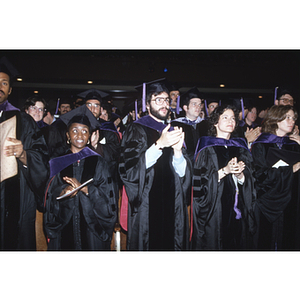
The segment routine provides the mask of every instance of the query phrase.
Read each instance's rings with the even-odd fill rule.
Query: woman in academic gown
[[[216,108],[209,118],[210,129],[209,132],[210,136],[200,137],[195,154],[195,160],[193,180],[192,219],[193,217],[192,240],[192,250],[230,250],[251,249],[252,245],[251,238],[254,231],[253,205],[255,197],[251,172],[252,157],[244,140],[239,138],[231,138],[231,134],[237,128],[238,114],[235,107],[229,105]]]
[[[298,196],[299,180],[298,171],[300,167],[300,136],[295,134],[289,135],[293,130],[297,117],[297,113],[292,106],[278,106],[274,105],[269,111],[262,126],[262,133],[252,145],[252,152],[255,170],[253,174],[256,180],[257,200],[255,211],[255,215],[257,220],[258,228],[255,238],[256,247],[260,250],[285,250],[300,249],[299,213],[299,194]]]
[[[89,142],[91,128],[97,127],[97,122],[93,115],[84,105],[62,116],[62,120],[67,123],[67,137],[70,148],[64,156],[55,158],[50,161],[50,178],[46,192],[45,199],[45,203],[46,209],[44,221],[48,240],[48,250],[110,250],[111,239],[117,216],[117,207],[111,177],[107,163],[102,156],[101,156],[86,146]],[[80,189],[67,196],[73,190],[92,178],[94,180]],[[58,200],[57,197],[66,195],[64,199]]]

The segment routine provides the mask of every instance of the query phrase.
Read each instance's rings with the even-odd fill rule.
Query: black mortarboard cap
[[[141,85],[134,87],[140,92],[142,92],[142,111],[145,112],[146,110],[146,96],[150,94],[166,92],[169,93],[169,90],[166,85],[166,79],[164,78],[156,80],[150,82],[144,83]]]
[[[182,86],[177,83],[179,82],[172,82],[166,81],[166,85],[169,91],[178,91],[181,87]]]
[[[2,57],[0,60],[0,72],[6,73],[10,78],[11,80],[15,78],[16,76],[20,75],[18,71],[15,68],[8,60],[6,57]]]
[[[283,95],[288,94],[292,96],[294,99],[295,97],[295,88],[290,85],[283,85],[285,86],[276,87],[277,89],[277,98],[275,98],[279,100],[279,98]]]
[[[60,118],[68,127],[73,123],[78,123],[86,125],[90,128],[90,132],[96,129],[99,125],[99,123],[93,114],[87,107],[86,105],[83,105],[66,113],[60,116]]]
[[[90,89],[88,90],[87,90],[78,94],[77,96],[83,98],[84,102],[86,102],[88,100],[95,99],[100,101],[101,103],[102,99],[110,95],[109,94],[99,90],[95,89]]]
[[[180,107],[184,108],[183,107],[183,105],[187,105],[190,99],[194,98],[198,98],[203,99],[203,94],[199,92],[200,91],[196,88],[198,87],[194,87],[184,93],[180,96]]]

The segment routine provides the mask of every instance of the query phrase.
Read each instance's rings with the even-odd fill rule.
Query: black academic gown
[[[36,209],[42,206],[43,195],[46,183],[49,175],[48,168],[48,153],[44,138],[39,133],[39,129],[31,116],[17,110],[3,111],[0,120],[1,123],[6,120],[17,115],[17,130],[16,135],[17,139],[21,140],[27,156],[27,167],[24,167],[22,163],[18,160],[18,174],[11,178],[7,179],[0,184],[1,197],[0,198],[1,202],[0,225],[0,250],[36,250],[35,223],[36,213]]]
[[[199,138],[203,136],[207,136],[209,135],[208,133],[209,127],[209,123],[207,119],[207,118],[205,119],[199,123],[197,124],[196,129],[197,133]]]
[[[254,161],[255,172],[252,174],[256,180],[257,200],[255,211],[258,227],[255,239],[256,246],[258,250],[289,250],[300,249],[300,202],[298,189],[300,185],[299,178],[299,171],[293,174],[292,165],[300,160],[300,147],[297,143],[292,141],[287,137],[278,137],[272,134],[262,133],[252,146],[252,154]],[[277,168],[271,167],[280,159],[289,163],[289,166],[285,166]],[[275,150],[276,155],[272,157],[272,151]]]
[[[255,199],[255,193],[253,180],[251,174],[252,157],[244,141],[240,139],[234,139],[226,140],[221,138],[209,137],[201,137],[196,150],[195,159],[193,181],[193,189],[192,212],[193,223],[192,234],[192,250],[231,250],[252,249],[252,235],[255,231],[255,227],[253,213],[253,207]],[[241,214],[241,219],[236,219],[237,214],[234,208],[236,193],[236,189],[231,175],[226,176],[218,182],[218,170],[226,166],[233,157],[237,157],[237,161],[243,161],[246,165],[244,172],[245,180],[243,185],[238,185],[238,203],[237,207]]]
[[[115,194],[118,202],[119,196],[119,188],[121,185],[118,170],[119,159],[121,146],[121,139],[119,134],[113,122],[106,122],[100,119],[99,122],[102,125],[98,128],[99,130],[99,140],[97,146],[97,148],[93,150],[102,156],[108,163],[111,174],[114,182],[115,188]]]
[[[182,120],[180,119],[176,119],[171,122],[171,126],[175,127],[176,126],[181,127],[183,130],[185,134],[185,140],[184,140],[186,148],[187,154],[188,154],[191,161],[193,161],[196,148],[199,137],[198,131],[196,130],[196,126],[200,123],[192,125],[186,123]]]
[[[114,227],[117,217],[117,205],[111,178],[107,163],[102,157],[87,147],[75,155],[70,152],[67,155],[53,159],[50,163],[51,171],[50,178],[46,192],[44,222],[46,232],[48,240],[48,250],[110,250],[111,239]],[[80,191],[75,197],[69,197],[59,200],[56,199],[67,185],[63,178],[64,176],[75,177],[81,184],[92,178],[93,182],[88,185],[88,195]]]
[[[173,150],[171,147],[163,149],[163,154],[153,166],[146,170],[145,155],[146,150],[158,140],[165,125],[156,121],[151,116],[146,116],[129,125],[122,139],[119,170],[121,178],[124,184],[129,203],[128,208],[128,224],[127,247],[130,250],[184,250],[188,249],[188,230],[189,232],[187,206],[191,200],[187,197],[191,182],[191,163],[183,148],[183,154],[187,162],[187,164],[185,176],[181,177],[176,173],[172,165]]]

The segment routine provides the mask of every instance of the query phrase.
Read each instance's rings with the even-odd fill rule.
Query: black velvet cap
[[[90,128],[90,131],[92,131],[99,127],[99,123],[95,117],[92,113],[87,107],[86,105],[83,105],[66,113],[60,116],[60,118],[67,126],[68,127],[73,123],[78,123],[86,125]]]
[[[181,89],[181,85],[180,85],[176,82],[171,82],[167,81],[166,83],[167,89],[168,87],[169,92],[174,91],[179,91],[180,87]]]
[[[102,99],[110,95],[109,94],[99,90],[95,89],[90,89],[88,90],[87,90],[78,94],[77,96],[81,98],[83,98],[84,102],[85,102],[92,99],[99,100],[101,103]]]
[[[203,99],[203,94],[199,92],[200,91],[196,88],[198,87],[194,87],[184,93],[180,96],[180,107],[183,107],[183,105],[188,105],[189,100],[193,98],[198,98]]]
[[[295,98],[296,90],[295,88],[290,85],[284,85],[286,86],[282,86],[278,87],[277,92],[277,99],[279,100],[280,97],[286,94],[288,94],[292,96],[294,98]]]
[[[0,60],[0,72],[6,73],[10,78],[11,80],[20,75],[18,71],[15,68],[8,60],[6,57],[2,57]]]
[[[145,93],[146,95],[151,94],[165,92],[169,93],[169,88],[168,90],[166,80],[167,79],[163,78],[161,79],[160,79],[145,83],[146,89]],[[144,84],[135,87],[138,91],[142,93]]]

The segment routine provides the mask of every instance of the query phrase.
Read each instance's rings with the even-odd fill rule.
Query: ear
[[[12,87],[10,87],[8,94],[9,95],[10,95],[12,91]]]
[[[66,132],[67,139],[69,140],[70,138],[69,134],[70,133]]]
[[[274,102],[275,105],[279,105],[279,102],[277,98]]]
[[[187,105],[183,105],[183,109],[186,113],[188,109]]]

